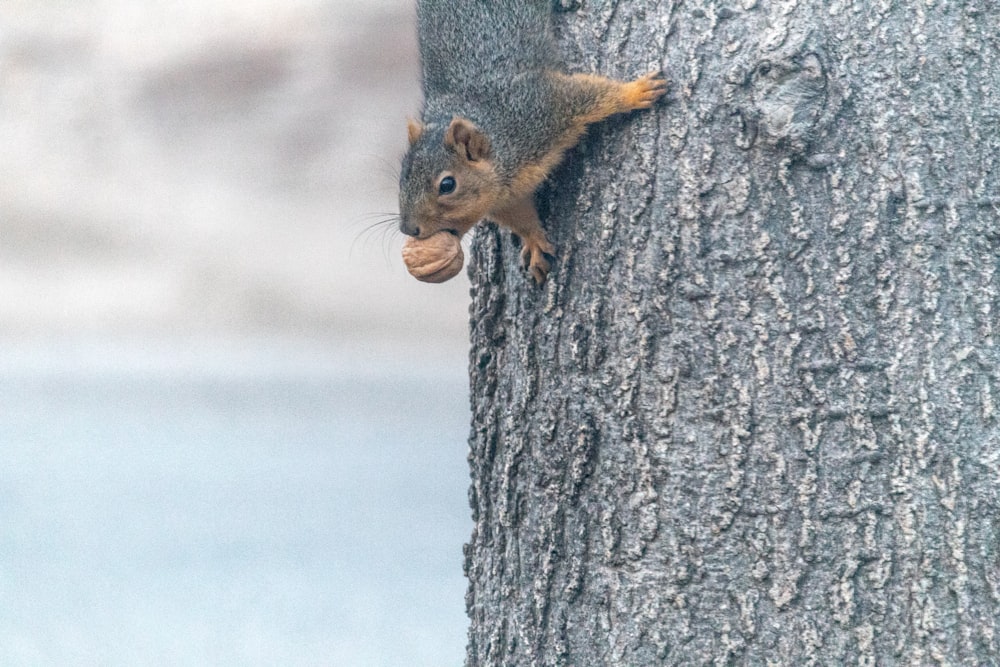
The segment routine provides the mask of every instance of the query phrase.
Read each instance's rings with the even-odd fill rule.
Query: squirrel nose
[[[403,234],[414,237],[418,236],[420,232],[420,228],[413,223],[411,219],[405,217],[400,220],[400,230]]]

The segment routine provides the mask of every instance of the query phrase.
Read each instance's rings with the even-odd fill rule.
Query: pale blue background
[[[256,341],[234,351],[202,346],[195,351],[172,342],[151,349],[137,345],[8,348],[0,377],[0,441],[4,442],[0,486],[0,665],[460,665],[465,627],[461,547],[469,532],[465,456],[466,410],[452,398],[464,394],[465,374],[417,363],[405,369],[369,350],[370,365],[324,353],[323,348]]]
[[[420,108],[411,0],[101,0],[5,0],[0,3],[0,666],[227,665],[441,666],[462,664],[466,631],[462,546],[472,531],[468,504],[467,279],[429,287],[406,275],[389,215],[395,212],[395,171],[405,143],[405,117]]]

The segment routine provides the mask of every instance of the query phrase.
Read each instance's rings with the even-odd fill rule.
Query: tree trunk
[[[596,127],[538,199],[543,220],[558,256],[548,283],[539,290],[520,268],[514,238],[490,225],[479,230],[473,244],[471,498],[476,526],[467,553],[470,666],[568,665],[1000,665],[1000,259],[1000,18],[990,2],[762,0],[696,3],[595,1],[557,17],[557,32],[570,68],[627,78],[662,64],[672,84],[665,106]]]

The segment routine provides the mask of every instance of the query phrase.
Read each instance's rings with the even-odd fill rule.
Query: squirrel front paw
[[[668,83],[662,71],[653,71],[625,85],[624,97],[629,110],[647,109],[652,107],[656,100],[666,93]]]
[[[554,256],[554,246],[543,236],[539,239],[525,239],[521,252],[522,265],[529,271],[537,284],[542,285],[545,281],[551,265],[545,255]]]

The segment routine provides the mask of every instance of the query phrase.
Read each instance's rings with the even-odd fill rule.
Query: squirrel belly
[[[549,24],[550,0],[501,0],[493,3],[476,0],[421,0],[418,4],[418,25],[423,73],[424,104],[420,119],[408,121],[409,147],[402,164],[400,176],[400,230],[421,240],[444,230],[462,237],[479,221],[488,217],[522,238],[522,262],[539,285],[546,280],[554,250],[541,227],[533,195],[585,132],[588,126],[615,114],[650,108],[666,90],[666,82],[658,71],[626,83],[593,74],[567,74],[557,65]]]

